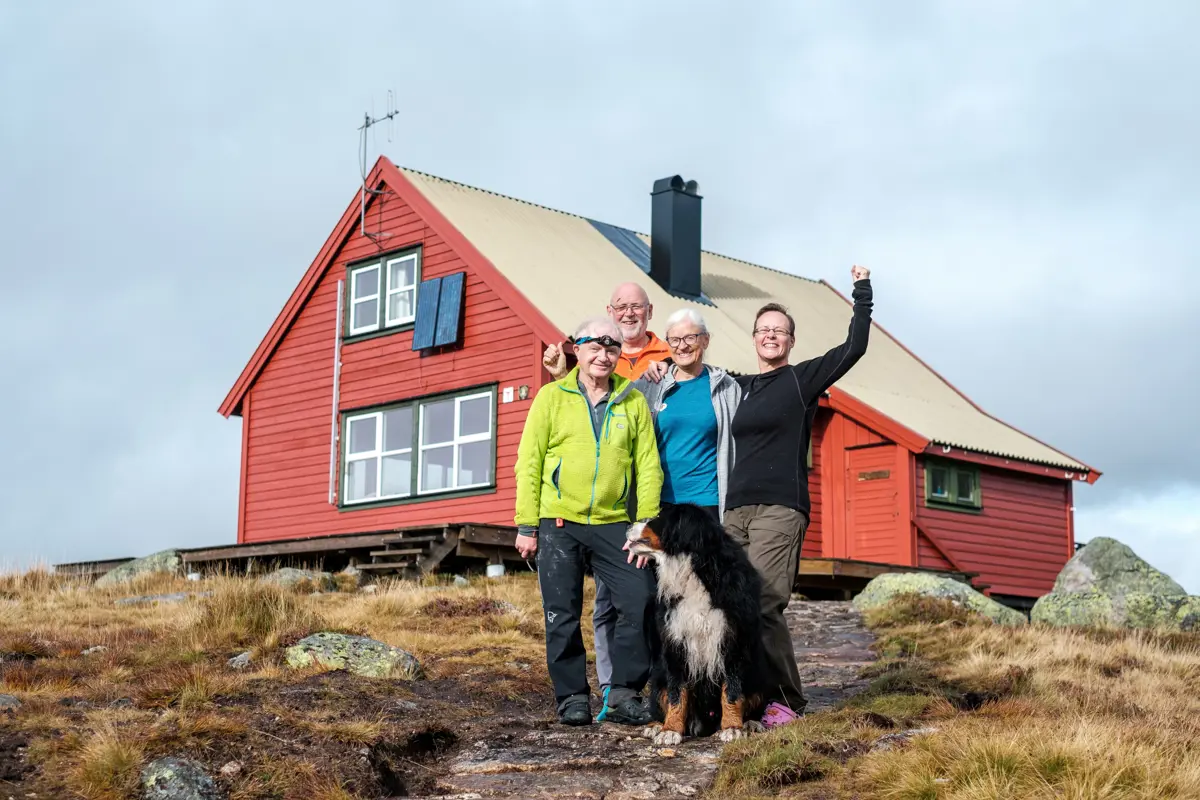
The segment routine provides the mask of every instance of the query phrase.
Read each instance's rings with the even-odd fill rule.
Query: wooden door
[[[846,451],[846,470],[845,477],[847,558],[864,561],[894,564],[906,564],[909,560],[901,551],[900,521],[902,506],[901,487],[898,463],[901,452],[899,447],[893,444],[884,444],[850,449]]]

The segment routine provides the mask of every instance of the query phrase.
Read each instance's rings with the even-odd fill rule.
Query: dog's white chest
[[[688,671],[693,678],[706,677],[718,682],[723,678],[724,647],[728,630],[728,622],[724,613],[712,606],[709,594],[692,569],[690,559],[678,557],[660,558],[658,565],[658,591],[660,599],[674,603],[665,616],[665,636],[686,653]]]

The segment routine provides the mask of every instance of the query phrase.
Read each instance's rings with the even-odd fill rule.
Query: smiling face
[[[645,291],[637,283],[626,283],[618,286],[611,297],[607,310],[614,323],[618,326],[624,341],[632,343],[641,342],[645,336],[649,321],[652,317],[652,307]]]
[[[786,364],[795,341],[789,320],[782,312],[771,310],[761,314],[756,321],[753,335],[757,354],[760,360],[768,365],[779,366]]]
[[[574,345],[574,351],[578,361],[580,374],[601,381],[608,379],[617,365],[621,351],[620,330],[615,325],[605,320],[600,323],[588,326],[576,336],[577,340],[592,338],[593,340]]]
[[[709,335],[693,322],[686,319],[675,324],[666,331],[666,339],[673,361],[681,367],[686,368],[703,361],[703,355],[709,344]]]

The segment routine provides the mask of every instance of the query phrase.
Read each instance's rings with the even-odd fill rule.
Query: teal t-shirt
[[[665,397],[655,423],[656,434],[664,476],[661,498],[664,503],[692,503],[702,506],[717,506],[719,502],[717,470],[717,418],[712,404],[710,381],[707,369],[699,377],[676,384]]]

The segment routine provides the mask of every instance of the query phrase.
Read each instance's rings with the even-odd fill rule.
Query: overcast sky
[[[1200,424],[1193,409],[1200,384],[1200,317],[1192,311],[1200,285],[1200,114],[1196,98],[1200,4],[1044,2],[568,3],[34,3],[0,0],[0,270],[0,362],[7,389],[0,396],[0,562],[9,565],[139,555],[165,547],[234,542],[241,421],[219,417],[217,407],[357,188],[357,128],[365,111],[383,112],[389,88],[402,111],[389,143],[383,128],[369,151],[422,171],[645,231],[652,180],[679,172],[702,186],[705,248],[848,287],[851,263],[873,268],[877,320],[985,409],[1104,471],[1097,485],[1076,487],[1078,539],[1111,534],[1200,594]]]

